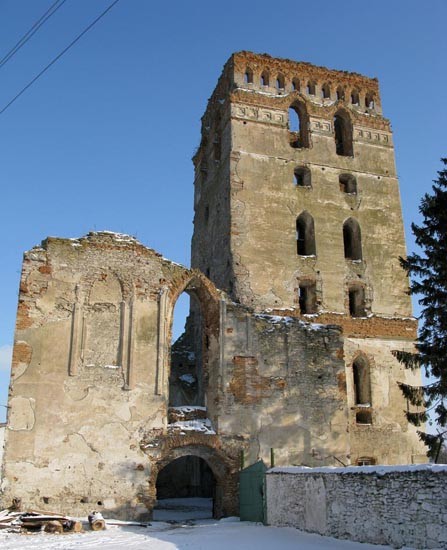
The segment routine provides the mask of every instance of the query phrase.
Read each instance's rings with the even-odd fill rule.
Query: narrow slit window
[[[354,395],[355,405],[367,407],[371,407],[371,393],[370,370],[369,365],[366,359],[361,357],[354,361],[353,366]]]
[[[299,283],[299,305],[300,313],[304,315],[309,314],[313,314],[317,313],[316,287],[315,282],[309,281],[304,281]]]
[[[314,221],[311,215],[307,212],[303,212],[296,220],[297,254],[301,256],[311,256],[316,255],[315,232],[314,225]]]
[[[365,298],[365,292],[363,286],[355,286],[349,288],[349,312],[351,316],[355,318],[362,317],[366,317]]]
[[[343,111],[342,113],[338,112],[335,116],[333,121],[335,138],[336,154],[342,156],[353,156],[352,129],[352,125],[347,115]]]
[[[350,218],[344,222],[343,227],[344,255],[346,259],[353,261],[358,260],[362,260],[361,230],[358,221],[352,218]]]
[[[304,105],[300,102],[295,102],[290,107],[288,111],[289,119],[289,129],[290,133],[289,138],[291,147],[298,148],[309,147],[308,122],[307,124],[308,118],[307,113]]]

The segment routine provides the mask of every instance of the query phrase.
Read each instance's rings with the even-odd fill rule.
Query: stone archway
[[[197,457],[202,459],[209,467],[214,477],[213,506],[213,516],[216,518],[233,515],[238,515],[238,476],[237,459],[227,456],[220,450],[216,449],[213,445],[214,441],[197,443],[192,443],[171,448],[159,459],[154,463],[151,470],[150,483],[151,491],[153,494],[153,500],[155,503],[156,495],[157,479],[160,472],[167,466],[176,460],[183,457]]]

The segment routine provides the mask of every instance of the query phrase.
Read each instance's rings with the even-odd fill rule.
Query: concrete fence
[[[408,466],[374,466],[335,468],[303,468],[299,467],[275,468],[268,471],[266,476],[267,524],[278,526],[292,526],[302,530],[343,539],[378,544],[386,544],[398,548],[405,546],[416,548],[447,548],[447,465],[412,465]]]

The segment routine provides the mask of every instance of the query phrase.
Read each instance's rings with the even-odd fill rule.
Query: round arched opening
[[[154,510],[154,519],[161,520],[171,520],[204,519],[213,517],[215,510],[214,502],[216,491],[216,479],[211,468],[205,460],[197,456],[189,455],[174,459],[159,471],[156,482],[157,504]]]

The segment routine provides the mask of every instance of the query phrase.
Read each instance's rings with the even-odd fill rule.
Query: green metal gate
[[[239,487],[240,521],[265,522],[265,473],[267,469],[263,461],[260,461],[240,471],[239,478]]]

